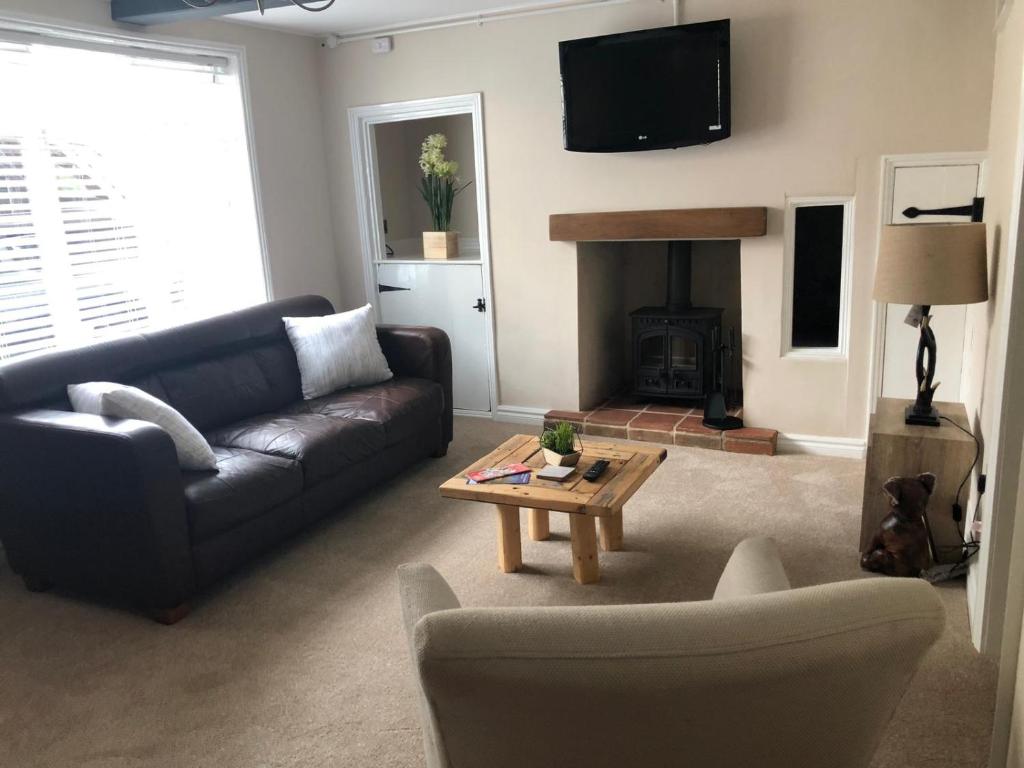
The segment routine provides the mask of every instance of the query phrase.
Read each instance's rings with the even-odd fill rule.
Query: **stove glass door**
[[[699,346],[695,337],[688,335],[677,335],[673,334],[670,338],[671,352],[671,361],[670,368],[674,370],[696,370],[699,363]]]

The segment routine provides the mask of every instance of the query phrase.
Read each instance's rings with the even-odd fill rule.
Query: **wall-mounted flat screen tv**
[[[564,145],[567,150],[583,152],[619,152],[674,148],[718,141],[730,136],[730,23],[727,19],[560,42],[559,48],[562,84]]]

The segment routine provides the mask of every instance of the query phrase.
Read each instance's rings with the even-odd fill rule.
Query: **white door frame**
[[[898,168],[969,164],[976,162],[980,165],[978,188],[981,197],[985,195],[988,157],[986,152],[948,152],[893,155],[882,156],[881,189],[878,225],[875,247],[875,260],[877,264],[878,245],[883,227],[890,222],[888,216],[892,203],[895,173]],[[883,302],[875,302],[872,324],[872,347],[870,373],[869,417],[875,412],[876,404],[882,392],[887,304]],[[961,376],[961,393],[963,390],[963,370]]]
[[[374,127],[379,124],[445,116],[468,114],[472,117],[474,142],[475,186],[479,224],[479,242],[484,294],[488,315],[486,341],[486,356],[489,380],[490,412],[455,410],[461,415],[492,416],[498,402],[495,339],[494,307],[492,281],[482,99],[482,93],[468,94],[349,108],[348,113],[358,218],[363,260],[364,285],[367,301],[373,306],[379,321],[381,317],[377,287],[377,256],[385,252],[382,207]]]

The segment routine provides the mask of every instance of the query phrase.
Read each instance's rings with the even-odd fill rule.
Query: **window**
[[[0,253],[0,361],[177,324],[264,301],[268,295],[237,61],[232,56],[217,56],[0,30]]]
[[[785,231],[785,256],[782,355],[792,357],[845,357],[847,353],[853,198],[796,198],[787,200]]]

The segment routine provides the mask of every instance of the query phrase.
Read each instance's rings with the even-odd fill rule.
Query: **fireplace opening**
[[[663,305],[645,306],[630,312],[632,359],[631,394],[637,397],[667,398],[691,401],[702,401],[714,391],[724,391],[728,399],[736,400],[736,387],[730,384],[729,345],[722,340],[735,339],[734,332],[723,337],[723,316],[726,308],[715,306],[694,306],[692,298],[693,262],[693,245],[691,241],[670,241],[667,247],[665,282],[665,301]]]
[[[742,406],[743,353],[740,240],[679,241],[586,242],[578,244],[577,288],[579,376],[579,401],[581,410],[594,409],[610,401],[664,407],[669,412],[696,412],[704,407],[704,399],[724,378],[730,408]],[[733,350],[733,354],[722,353],[722,347]]]

